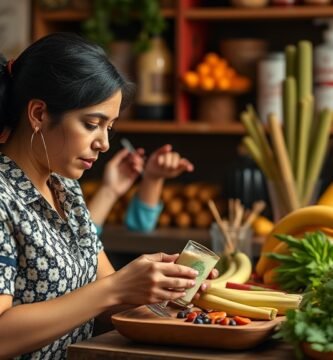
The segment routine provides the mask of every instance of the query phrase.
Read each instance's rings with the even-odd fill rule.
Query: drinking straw
[[[302,203],[307,205],[310,201],[323,164],[327,148],[332,122],[332,113],[329,109],[325,109],[320,112],[317,125],[317,131],[313,138],[313,142],[311,145],[311,150],[307,166],[307,179]]]
[[[288,152],[290,161],[295,175],[295,141],[296,137],[297,115],[297,105],[296,107],[297,96],[296,81],[293,76],[288,76],[283,82],[283,113],[284,129],[286,145]]]
[[[226,242],[226,248],[228,248],[228,252],[231,254],[235,251],[235,247],[231,238],[230,238],[227,226],[224,223],[215,204],[213,200],[210,199],[208,202],[208,205],[211,212],[220,230],[223,235]]]
[[[289,212],[299,208],[299,199],[298,199],[293,175],[284,140],[281,128],[277,119],[273,113],[268,116],[268,122],[271,134],[272,142],[275,152],[278,165],[285,191],[288,196],[287,203],[289,206]]]

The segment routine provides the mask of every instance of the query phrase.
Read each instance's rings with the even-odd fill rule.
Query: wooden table
[[[230,351],[183,347],[161,346],[135,343],[119,334],[116,330],[114,330],[74,345],[69,346],[68,351],[68,360],[86,360],[91,359],[95,360],[102,359],[131,360],[178,360],[182,359],[193,360],[197,359],[218,360],[259,360],[257,359],[275,360],[286,359],[291,360],[295,358],[292,348],[287,344],[274,341],[268,341],[260,346],[250,350],[244,351]]]

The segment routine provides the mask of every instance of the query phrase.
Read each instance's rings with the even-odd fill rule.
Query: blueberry
[[[211,322],[211,321],[207,316],[203,318],[203,323],[206,324],[210,324]]]
[[[234,319],[230,319],[229,325],[232,326],[236,326],[237,324],[235,320]]]
[[[182,319],[186,318],[187,314],[185,311],[181,311],[177,313],[177,318],[181,318]]]
[[[201,318],[198,316],[197,316],[194,321],[195,324],[203,324],[204,323],[202,318]]]

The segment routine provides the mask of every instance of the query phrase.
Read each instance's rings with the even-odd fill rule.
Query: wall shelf
[[[119,120],[115,126],[115,130],[118,132],[132,133],[130,132],[141,133],[163,133],[186,134],[210,134],[241,135],[245,133],[245,129],[241,123],[236,121],[224,124],[211,124],[207,122],[198,122],[179,123],[172,121],[168,122],[156,121]]]
[[[282,7],[270,7],[255,9],[253,9],[220,8],[220,7],[209,8],[197,7],[188,9],[185,13],[186,19],[199,20],[263,20],[274,19],[278,20],[295,19],[310,19],[318,17],[333,17],[333,5],[328,5],[326,6],[304,6]]]

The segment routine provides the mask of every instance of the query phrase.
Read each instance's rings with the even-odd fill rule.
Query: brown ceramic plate
[[[249,325],[235,326],[207,325],[203,325],[184,322],[184,320],[176,318],[177,310],[170,308],[169,310],[173,316],[172,318],[166,318],[160,317],[151,312],[145,305],[140,307],[113,315],[112,320],[115,327],[122,335],[132,340],[145,343],[156,344],[181,345],[196,347],[204,347],[226,349],[246,349],[254,347],[264,341],[274,332],[275,328],[285,317],[278,317],[271,321],[253,321]]]

